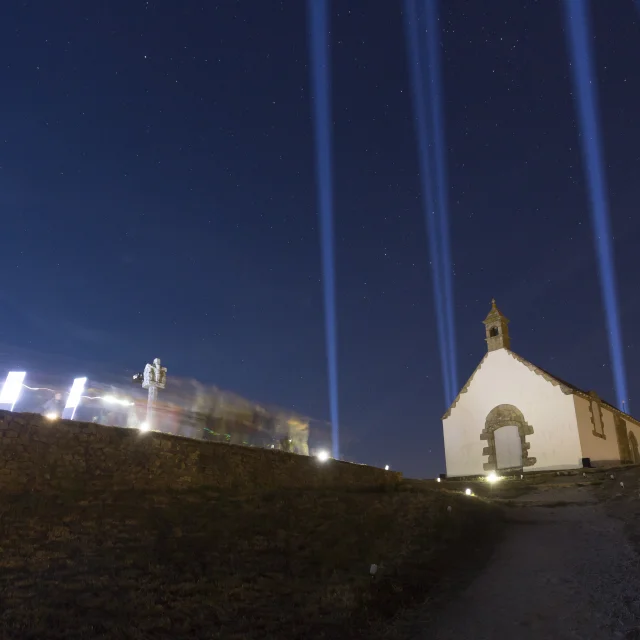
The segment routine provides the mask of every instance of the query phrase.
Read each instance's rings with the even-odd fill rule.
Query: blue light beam
[[[591,53],[591,31],[587,6],[583,0],[564,0],[565,21],[574,92],[575,104],[579,119],[581,133],[580,138],[588,185],[593,236],[598,263],[599,281],[605,308],[606,325],[609,338],[609,350],[612,364],[617,406],[629,411],[627,389],[618,306],[612,245],[612,235],[609,218],[606,182],[601,160],[602,148],[598,123],[598,108],[595,90],[596,80]]]
[[[335,299],[335,274],[334,251],[332,161],[331,128],[331,84],[328,33],[329,29],[329,9],[327,0],[308,0],[308,24],[310,48],[310,66],[313,91],[313,110],[315,129],[316,170],[317,181],[324,298],[325,334],[328,370],[329,399],[332,429],[332,454],[334,459],[340,459],[339,437],[338,382],[337,353],[337,337]]]
[[[444,309],[446,333],[446,343],[449,355],[449,368],[451,391],[454,396],[458,388],[457,361],[455,335],[454,300],[452,278],[452,270],[447,182],[445,139],[445,127],[442,104],[443,85],[441,73],[441,60],[438,36],[440,32],[438,24],[438,0],[424,0],[427,23],[426,35],[427,43],[427,56],[430,90],[434,157],[436,196],[442,261]]]
[[[442,272],[437,212],[435,207],[429,144],[430,140],[427,122],[427,111],[428,87],[425,82],[420,52],[417,8],[415,0],[404,0],[404,15],[408,62],[411,74],[413,104],[417,135],[419,164],[422,187],[424,212],[426,223],[430,257],[437,331],[446,406],[449,407],[453,401],[455,390],[451,384],[452,378],[450,373],[449,352],[447,345],[447,332],[444,297],[442,287]]]

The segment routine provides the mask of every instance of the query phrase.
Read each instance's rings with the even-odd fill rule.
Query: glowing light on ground
[[[609,218],[606,182],[602,159],[602,147],[599,130],[597,96],[595,90],[597,80],[593,65],[591,46],[593,37],[591,33],[587,3],[582,0],[564,0],[564,10],[567,38],[576,109],[580,127],[580,139],[590,201],[592,228],[598,264],[600,287],[605,309],[605,316],[617,403],[617,407],[629,412],[627,388],[615,278],[611,228]]]
[[[500,480],[501,479],[497,474],[492,472],[486,478],[489,483],[494,483]]]
[[[146,422],[141,422],[139,426],[139,430],[142,432],[146,432],[150,430],[149,424]]]
[[[425,75],[419,35],[420,33],[416,0],[405,0],[404,7],[405,31],[407,46],[407,53],[411,77],[413,105],[415,119],[424,213],[427,229],[437,330],[445,399],[445,405],[450,407],[457,389],[452,385],[451,362],[448,333],[445,295],[443,288],[444,277],[441,250],[441,237],[438,212],[436,208],[435,193],[430,146],[433,141],[428,128],[428,85],[425,81]]]
[[[329,460],[329,452],[325,450],[322,450],[317,453],[317,458],[320,462],[324,462],[328,460]]]
[[[384,469],[387,471],[390,469],[389,465],[385,465]]]
[[[331,92],[329,46],[328,38],[329,28],[329,9],[327,0],[307,0],[312,85],[313,89],[313,110],[315,133],[316,167],[323,281],[326,346],[328,366],[329,397],[332,431],[332,449],[334,458],[339,458],[339,421],[338,398],[337,340],[335,301],[335,286],[333,210],[332,158],[331,132]]]
[[[45,418],[46,418],[51,421],[57,420],[59,416],[58,415],[58,414],[54,412],[50,412],[45,414]]]
[[[466,488],[465,491],[465,495],[469,496],[472,495],[472,490],[470,488]]]

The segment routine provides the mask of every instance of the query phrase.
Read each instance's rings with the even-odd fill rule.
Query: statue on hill
[[[155,358],[152,364],[146,364],[143,375],[142,387],[148,389],[149,393],[147,408],[147,429],[153,429],[153,414],[157,398],[158,389],[164,389],[166,385],[166,380],[167,368],[161,366],[161,359]]]

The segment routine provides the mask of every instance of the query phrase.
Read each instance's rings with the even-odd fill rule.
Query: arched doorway
[[[489,413],[485,421],[485,427],[479,438],[487,441],[482,454],[488,457],[487,461],[483,466],[484,470],[491,471],[522,468],[535,465],[536,459],[529,456],[530,443],[525,438],[534,432],[533,427],[526,422],[521,411],[513,405],[503,404],[495,407]]]
[[[496,454],[496,465],[498,470],[522,467],[522,445],[519,431],[517,425],[508,425],[496,429],[494,433]]]

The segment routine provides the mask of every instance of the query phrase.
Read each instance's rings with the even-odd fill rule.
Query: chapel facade
[[[512,351],[508,319],[502,314],[493,299],[491,309],[484,321],[487,352],[443,417],[443,426],[447,476],[454,477],[480,475],[492,472],[524,472],[571,469],[587,466],[603,466],[630,463],[640,464],[640,421],[605,402],[593,391],[584,391],[548,373]]]

